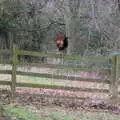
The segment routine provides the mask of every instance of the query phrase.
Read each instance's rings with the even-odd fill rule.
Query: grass
[[[22,76],[23,80],[22,78],[23,82],[28,82],[33,83],[31,82],[42,84],[51,84],[51,82],[55,82],[56,80],[53,79],[53,80],[50,78],[46,78],[36,77],[26,76]]]
[[[43,115],[38,116],[38,115],[29,111],[27,111],[27,109],[19,107],[15,108],[16,107],[6,107],[5,110],[5,115],[7,119],[12,120],[72,120],[72,117],[65,115],[61,114],[63,113],[56,112],[52,112],[48,115],[47,116]]]
[[[44,113],[47,117],[48,115],[48,119],[44,119],[44,116],[42,120],[120,120],[120,115],[108,113],[106,112],[92,112],[91,110],[91,112],[80,110],[69,110],[62,107],[63,108],[59,107],[56,108],[56,106],[52,107],[51,106],[49,107],[45,108],[47,107],[42,108],[42,112],[43,111],[41,114],[43,115]],[[45,112],[46,111],[48,112]]]
[[[43,119],[48,120],[73,120],[71,116],[65,115],[61,114],[63,113],[55,112],[50,113],[48,116],[44,117],[46,116],[42,117],[41,116],[41,120],[45,120]]]
[[[41,106],[40,110],[38,110],[29,106],[30,107],[26,106],[22,107],[20,106],[14,107],[16,106],[8,106],[4,107],[6,118],[9,120],[120,120],[120,115],[107,113],[105,112],[92,112],[82,111],[74,110],[76,111],[66,109],[62,107],[62,108],[54,106],[53,107],[51,106],[47,106],[43,107]],[[33,109],[35,110],[33,112],[32,108]]]
[[[5,115],[7,119],[12,120],[40,120],[38,116],[32,113],[26,111],[25,109],[21,108],[20,108],[6,107],[5,110]]]
[[[73,82],[72,82],[68,80],[56,79],[49,78],[45,78],[41,77],[43,78],[38,77],[24,76],[19,76],[17,81],[20,82],[21,82],[25,83],[23,82],[27,83],[31,83],[40,84],[53,85],[65,85],[63,86],[68,85],[73,85]]]

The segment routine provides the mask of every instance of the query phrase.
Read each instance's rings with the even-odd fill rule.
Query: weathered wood
[[[11,64],[11,61],[1,61],[0,59],[0,64]]]
[[[12,83],[11,87],[12,93],[12,97],[13,97],[15,92],[16,86],[16,69],[17,57],[16,50],[17,52],[16,47],[17,46],[13,45],[13,48],[12,55],[13,53],[12,57],[13,55],[12,62]]]
[[[115,101],[113,100],[117,99],[118,95],[118,85],[119,87],[118,81],[118,77],[120,70],[119,72],[118,65],[119,67],[118,62],[119,64],[118,60],[118,56],[116,54],[114,57],[113,55],[112,62],[112,70],[111,74],[112,72],[111,77],[111,81],[109,85],[109,91],[110,97],[111,101],[110,99],[111,103],[115,104],[114,103]]]
[[[11,81],[1,81],[0,79],[0,85],[11,85]]]
[[[39,57],[46,57],[55,58],[59,58],[69,60],[76,60],[80,61],[93,62],[109,62],[110,58],[104,58],[106,57],[102,58],[104,57],[96,58],[86,58],[79,56],[73,56],[64,54],[60,54],[48,53],[43,53],[30,51],[18,50],[17,54],[22,55],[34,56]]]
[[[0,74],[12,74],[12,82],[8,81],[0,81],[0,84],[5,85],[11,85],[12,94],[14,97],[15,93],[15,90],[16,86],[19,87],[25,87],[38,88],[51,89],[55,90],[57,89],[73,91],[80,91],[98,93],[108,93],[109,91],[110,97],[114,99],[118,97],[118,93],[120,94],[118,91],[118,87],[120,83],[119,77],[120,77],[119,72],[120,74],[120,56],[113,56],[113,58],[112,59],[108,58],[85,58],[78,56],[73,56],[62,54],[63,55],[59,54],[47,53],[48,54],[43,53],[28,51],[21,50],[17,50],[15,46],[13,46],[13,50],[12,51],[4,50],[0,50],[0,54],[4,55],[5,54],[12,54],[12,71],[8,70],[0,70]],[[50,85],[46,85],[27,83],[16,83],[16,76],[19,75],[24,75],[40,77],[45,77],[50,78],[61,79],[65,80],[66,78],[69,80],[74,81],[82,81],[91,82],[106,83],[110,84],[110,86],[109,90],[107,89],[96,89],[72,87],[64,86]],[[21,65],[28,66],[26,65],[33,66],[38,66],[42,67],[59,69],[74,70],[78,70],[94,72],[102,73],[111,74],[111,81],[107,80],[104,81],[99,79],[83,78],[71,76],[59,75],[55,75],[39,73],[25,72],[20,71],[16,71],[16,65]],[[89,68],[77,66],[68,65],[70,66],[62,65],[43,64],[33,63],[18,63],[17,59],[17,55],[24,55],[40,57],[57,58],[67,60],[74,60],[86,62],[110,62],[108,61],[112,60],[112,69],[101,69]],[[11,60],[9,63],[11,64]]]
[[[3,54],[3,55],[6,54],[11,54],[11,51],[9,50],[0,50],[0,55]]]
[[[12,92],[9,90],[0,90],[0,94],[10,94]]]
[[[16,71],[16,75],[30,76],[37,77],[48,78],[57,79],[61,79],[66,80],[67,79],[71,81],[78,81],[91,82],[100,83],[104,83],[109,84],[110,82],[110,81],[106,79],[106,80],[99,79],[95,78],[84,78],[77,76],[72,76],[62,75],[58,75],[54,74],[53,76],[53,74],[43,73],[38,73],[30,72]],[[11,76],[12,72],[11,70],[10,70],[0,70],[0,74],[10,74]]]
[[[76,66],[72,66],[68,65],[70,66],[64,65],[58,65],[54,64],[56,65],[52,64],[47,64],[33,63],[26,63],[28,62],[24,63],[20,63],[20,62],[16,65],[25,66],[36,66],[48,68],[62,69],[69,70],[79,70],[91,72],[103,73],[110,74],[111,70],[109,69],[101,69],[89,68]]]
[[[95,79],[91,78],[84,78],[77,76],[71,76],[63,75],[59,75],[53,74],[55,75],[51,74],[43,73],[39,73],[29,72],[17,71],[17,75],[32,76],[37,77],[50,78],[55,79],[59,79],[66,80],[66,79],[70,81],[79,81],[88,82],[103,83],[109,84],[110,81],[106,79],[106,80],[99,79],[95,78],[97,79],[93,78]]]
[[[40,84],[26,83],[16,83],[16,86],[19,87],[25,87],[38,88],[50,89],[57,90],[63,90],[76,91],[90,92],[97,93],[107,93],[110,91],[107,89],[97,89],[85,88],[73,87],[65,86],[51,85]]]
[[[12,72],[11,70],[10,70],[0,70],[0,74],[10,74],[11,76]]]

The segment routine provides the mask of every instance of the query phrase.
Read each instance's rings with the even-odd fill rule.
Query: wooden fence
[[[3,85],[9,85],[11,86],[11,90],[12,96],[14,96],[16,91],[16,87],[24,87],[37,88],[52,89],[57,90],[55,89],[74,91],[92,92],[95,93],[95,92],[102,93],[106,93],[110,94],[111,97],[109,98],[116,98],[118,97],[120,93],[118,89],[120,84],[120,79],[119,81],[120,74],[119,76],[120,68],[120,55],[115,55],[110,58],[85,58],[78,56],[62,55],[62,59],[69,60],[77,60],[87,62],[97,62],[95,63],[104,62],[111,63],[111,68],[107,69],[99,69],[83,67],[76,66],[70,65],[58,65],[41,63],[20,63],[22,62],[18,60],[18,55],[24,55],[38,57],[60,58],[61,58],[61,55],[59,54],[54,54],[50,53],[46,54],[37,52],[28,51],[20,50],[14,46],[12,50],[0,50],[0,55],[10,55],[10,57],[11,59],[6,63],[9,64],[12,66],[12,70],[0,70],[0,74],[10,74],[12,80],[10,81],[0,81],[0,84]],[[74,80],[79,81],[95,82],[109,84],[109,89],[101,89],[85,88],[64,86],[54,85],[48,85],[28,83],[21,83],[16,81],[16,76],[19,75],[24,75],[42,77],[49,78],[62,79],[64,80],[68,77],[65,75],[56,75],[52,76],[51,74],[45,73],[37,73],[29,72],[17,71],[16,67],[21,65],[35,66],[50,68],[53,68],[69,70],[77,70],[94,72],[98,72],[106,74],[109,74],[109,79],[104,80],[104,81],[100,79],[82,78],[78,76],[75,80],[74,77],[75,76],[69,76],[69,80],[74,81]],[[2,65],[2,60],[1,63]]]

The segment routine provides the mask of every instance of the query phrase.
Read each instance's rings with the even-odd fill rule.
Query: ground
[[[118,120],[120,119],[120,115],[119,114],[115,114],[107,112],[100,111],[84,110],[79,109],[79,110],[68,109],[68,108],[56,106],[54,105],[40,106],[42,107],[36,108],[35,106],[31,105],[27,106],[29,105],[24,106],[13,104],[11,105],[7,105],[6,110],[6,112],[8,116],[5,118],[9,118],[9,120]],[[1,118],[0,120],[6,120],[8,119]]]
[[[60,99],[56,98],[40,97],[25,96],[21,95],[15,97],[14,101],[12,101],[12,103],[7,102],[9,101],[9,95],[2,95],[1,97],[0,95],[1,108],[0,112],[1,117],[0,120],[119,120],[120,118],[120,109],[116,107],[112,107],[102,104],[95,105],[95,104],[84,103],[84,101]],[[5,118],[9,118],[10,119],[5,119]],[[3,117],[4,116],[6,117]]]
[[[35,89],[31,88],[27,89],[17,87],[16,90],[17,94],[14,100],[15,101],[10,102],[10,99],[9,94],[0,94],[0,106],[1,104],[0,111],[0,120],[119,120],[120,118],[120,103],[118,106],[114,106],[108,105],[101,101],[97,100],[97,98],[104,98],[108,97],[104,94],[94,94],[86,93],[80,92],[82,93],[76,92],[76,93],[65,91],[58,90],[56,91],[51,90]],[[55,84],[69,86],[80,87],[84,87],[84,86],[92,88],[94,87],[103,88],[108,88],[108,86],[101,84],[95,84],[84,82],[79,83],[76,81],[72,82],[67,80],[66,81],[58,80],[48,79],[33,77],[25,76],[27,77],[19,76],[18,75],[17,80],[18,82],[22,82],[37,83],[54,85]],[[88,99],[84,100],[71,99],[46,97],[40,96],[42,97],[34,96],[24,96],[23,93],[40,94],[48,94],[49,96],[52,94],[56,95],[73,96],[88,96],[88,98]],[[10,76],[0,75],[1,80],[5,80],[8,81],[10,80]],[[32,68],[34,72],[46,72],[46,70],[34,68]],[[1,86],[2,90],[6,87],[5,86]],[[48,74],[52,70],[47,70]],[[89,97],[94,99],[89,99]],[[21,93],[23,94],[21,96],[20,92]],[[18,68],[21,69],[23,68]],[[26,70],[29,71],[31,70]],[[3,90],[2,93],[4,92]]]

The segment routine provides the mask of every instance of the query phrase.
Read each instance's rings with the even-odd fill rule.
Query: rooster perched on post
[[[68,37],[65,36],[64,38],[60,35],[62,34],[57,34],[56,43],[57,47],[59,51],[64,51],[68,46]]]

